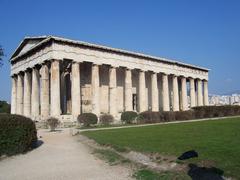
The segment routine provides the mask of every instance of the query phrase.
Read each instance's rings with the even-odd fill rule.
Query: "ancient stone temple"
[[[110,113],[118,119],[121,112],[126,111],[135,111],[140,112],[148,110],[155,111],[173,111],[186,110],[192,107],[197,106],[208,105],[208,69],[171,60],[113,48],[51,36],[42,36],[40,37],[26,37],[20,44],[14,53],[11,58],[12,96],[11,105],[12,103],[11,113],[24,115],[30,117],[35,120],[43,120],[50,116],[57,117],[63,121],[75,121],[78,115],[85,112],[92,112],[98,115],[105,113]]]

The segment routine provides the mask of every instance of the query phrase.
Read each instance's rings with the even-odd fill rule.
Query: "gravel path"
[[[69,129],[64,129],[63,131],[55,132],[51,133],[46,130],[40,130],[37,135],[42,136],[42,140],[44,143],[38,148],[34,150],[23,155],[14,156],[9,158],[4,159],[0,161],[0,180],[69,180],[120,180],[131,179],[131,171],[125,167],[119,166],[110,166],[103,161],[97,158],[93,155],[88,147],[80,142],[77,142],[76,138],[69,135]]]

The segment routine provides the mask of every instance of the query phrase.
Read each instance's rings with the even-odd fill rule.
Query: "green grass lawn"
[[[100,144],[106,145],[112,145],[113,147],[124,148],[129,148],[136,151],[145,152],[157,152],[161,154],[174,155],[177,157],[186,151],[195,149],[198,152],[200,156],[196,161],[207,160],[214,161],[217,168],[224,170],[224,175],[232,176],[240,179],[240,118],[231,118],[223,120],[213,121],[193,122],[177,124],[160,125],[144,127],[136,127],[123,129],[107,130],[87,132],[83,132],[81,133],[93,139]]]

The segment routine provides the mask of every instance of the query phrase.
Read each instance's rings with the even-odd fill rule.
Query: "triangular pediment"
[[[11,57],[11,59],[26,52],[31,49],[31,48],[35,46],[41,42],[48,37],[42,36],[40,37],[27,37],[20,43],[18,47],[15,51]]]

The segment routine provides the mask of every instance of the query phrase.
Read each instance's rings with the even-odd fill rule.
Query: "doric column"
[[[22,115],[23,115],[23,76],[20,74],[18,74],[17,85],[17,114]]]
[[[194,107],[196,106],[196,97],[195,84],[195,80],[192,78],[190,78],[190,95],[191,105],[189,106]]]
[[[181,77],[181,97],[182,95],[181,99],[182,101],[181,105],[183,106],[180,108],[184,111],[186,111],[188,109],[187,96],[187,89],[186,78],[185,77]]]
[[[33,119],[34,120],[38,120],[40,112],[39,114],[39,110],[40,101],[39,94],[39,72],[37,68],[33,68],[32,71],[32,88],[31,105],[31,115]]]
[[[170,111],[169,96],[169,90],[168,79],[168,75],[164,74],[162,74],[162,95],[163,107],[163,111]]]
[[[24,75],[24,103],[23,101],[24,107],[24,115],[28,117],[32,116],[31,115],[31,79],[30,75],[31,76],[30,72],[26,71]]]
[[[204,83],[204,105],[207,106],[209,105],[208,92],[208,81],[205,80]]]
[[[153,72],[151,75],[151,92],[152,90],[151,94],[152,110],[153,111],[159,111],[159,105],[158,90],[157,77],[157,73]]]
[[[202,80],[198,79],[197,81],[198,85],[197,83],[198,89],[198,97],[197,95],[198,99],[197,97],[198,101],[198,106],[203,106],[203,100],[202,87]]]
[[[50,98],[49,89],[50,91],[49,82],[49,68],[47,64],[43,64],[41,68],[41,114],[42,120],[46,120],[49,117],[50,113]]]
[[[116,116],[117,114],[117,98],[116,100],[117,96],[117,82],[116,67],[110,67],[109,72],[109,102],[110,100],[109,107],[109,111],[111,115]]]
[[[58,60],[53,60],[51,64],[51,92],[51,103],[50,107],[51,111],[51,116],[57,117],[61,114],[60,97],[60,61]]]
[[[11,114],[15,114],[18,112],[16,111],[17,109],[16,110],[17,104],[17,80],[15,76],[12,76],[12,84],[11,99]]]
[[[80,63],[76,62],[73,62],[72,65],[72,89],[71,87],[72,93],[72,115],[75,117],[73,118],[77,118],[77,117],[81,112],[81,98],[80,81]]]
[[[100,106],[99,97],[100,99],[99,94],[100,94],[99,90],[100,92],[99,83],[99,65],[95,64],[93,64],[92,67],[92,74],[91,78],[92,82],[91,80],[92,86],[92,112],[96,114],[96,115],[100,115]]]
[[[146,88],[145,76],[145,72],[140,70],[139,75],[139,112],[147,111],[146,110],[146,90],[145,92]]]
[[[178,77],[174,75],[173,78],[173,82],[172,80],[173,84],[173,111],[179,111],[179,90],[178,81]]]
[[[125,72],[125,111],[131,111],[133,110],[132,95],[132,73],[130,69],[126,69]]]

